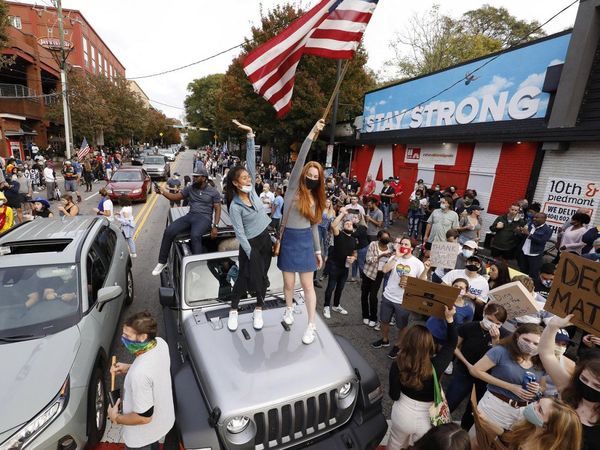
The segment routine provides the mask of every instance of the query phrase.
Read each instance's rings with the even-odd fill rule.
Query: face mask
[[[484,317],[481,322],[482,327],[486,330],[488,331],[497,326],[497,324],[496,324],[490,320],[488,318]]]
[[[149,350],[156,346],[156,340],[154,339],[141,342],[137,341],[133,341],[129,339],[124,336],[121,336],[121,341],[128,351],[132,354],[136,356]]]
[[[390,240],[389,238],[383,238],[378,241],[383,245],[385,245],[389,244]]]
[[[560,357],[566,352],[567,348],[568,347],[566,347],[555,345],[555,351],[554,349],[555,356]]]
[[[399,247],[399,250],[401,254],[405,255],[411,253],[411,248],[405,247]]]
[[[595,403],[600,403],[600,392],[593,388],[582,382],[579,377],[576,382],[579,390],[581,393],[583,398],[588,401]]]
[[[535,403],[529,403],[523,410],[523,417],[529,422],[534,425],[538,427],[543,427],[544,423],[542,419],[539,415],[535,408]]]
[[[468,264],[464,267],[468,270],[472,272],[478,272],[480,269],[481,268],[477,265],[473,264]]]
[[[464,249],[463,248],[462,253],[465,258],[471,258],[469,257],[473,256],[474,252],[473,250],[468,250]]]
[[[551,287],[552,283],[552,280],[542,280],[541,282],[544,287]]]
[[[435,191],[440,191],[440,187],[438,186],[436,186],[435,189]]]
[[[175,176],[177,175],[173,176],[173,179],[177,180],[178,178],[179,180],[179,176]]]
[[[313,190],[319,187],[319,180],[314,180],[307,177],[305,179],[305,183],[308,189],[312,191]]]
[[[245,193],[250,193],[252,190],[252,186],[248,186],[244,185],[244,186],[239,187],[240,191],[244,192]]]
[[[444,203],[441,203],[440,206],[441,209],[444,210],[448,209],[448,205]]]
[[[353,234],[353,230],[348,230],[344,229],[344,233],[348,235],[349,236],[351,236]]]
[[[519,350],[524,353],[531,356],[535,356],[538,354],[538,350],[537,346],[535,346],[524,340],[523,338],[519,337],[517,343]]]

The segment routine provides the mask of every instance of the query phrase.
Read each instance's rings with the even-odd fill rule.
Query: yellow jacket
[[[4,224],[0,229],[0,233],[2,233],[6,231],[12,227],[14,223],[13,214],[13,209],[7,206],[3,206],[5,207],[0,207],[0,215],[5,214],[6,216],[6,220],[5,218]]]

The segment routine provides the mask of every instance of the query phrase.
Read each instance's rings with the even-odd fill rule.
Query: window
[[[96,50],[94,46],[91,46],[91,64],[92,72],[95,73],[96,73]]]
[[[103,62],[104,72],[107,77],[109,76],[107,60],[106,61],[106,57]]]
[[[103,60],[102,55],[99,50],[98,53],[98,73],[102,73],[102,64]]]
[[[101,230],[96,239],[97,244],[101,250],[102,256],[108,265],[111,262],[115,252],[117,240],[117,235],[108,227],[106,227]]]
[[[99,254],[98,248],[94,245],[89,251],[86,262],[87,287],[88,295],[88,308],[91,309],[96,302],[98,292],[104,285],[108,271],[106,266]]]
[[[84,64],[87,68],[89,65],[89,60],[88,45],[88,41],[86,37],[84,36],[82,36],[82,44],[83,52]]]
[[[9,21],[12,26],[18,29],[22,29],[22,24],[20,16],[9,16]]]

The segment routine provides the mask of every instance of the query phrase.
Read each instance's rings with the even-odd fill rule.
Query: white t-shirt
[[[395,303],[402,304],[404,292],[404,289],[399,286],[400,278],[404,275],[412,277],[419,278],[425,269],[424,264],[417,258],[412,255],[408,258],[398,258],[394,256],[395,262],[395,267],[390,272],[390,276],[384,292],[383,294],[388,301]]]
[[[106,211],[110,211],[110,216],[103,216],[105,217],[110,221],[114,221],[114,209],[112,201],[108,198],[103,202],[103,209],[106,213]]]
[[[272,205],[274,201],[275,197],[272,191],[267,192],[263,191],[260,195],[260,198],[263,204],[264,209],[267,214],[271,216]]]
[[[45,167],[43,171],[43,175],[46,181],[49,182],[54,182],[55,180],[54,173],[53,169],[49,167]]]
[[[154,407],[152,419],[148,424],[123,426],[123,436],[127,447],[135,448],[145,446],[157,441],[167,434],[174,424],[175,416],[170,371],[170,358],[167,343],[158,336],[157,347],[135,358],[125,378],[124,385],[123,408],[123,414],[134,413],[143,413]]]
[[[483,302],[487,303],[488,299],[489,287],[487,280],[481,275],[477,274],[477,276],[472,278],[468,276],[465,269],[456,269],[449,272],[442,277],[443,283],[451,286],[454,281],[459,278],[466,279],[469,283],[469,293],[470,293],[478,297]]]

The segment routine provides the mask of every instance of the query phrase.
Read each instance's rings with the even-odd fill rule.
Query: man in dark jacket
[[[532,222],[529,226],[519,228],[518,231],[525,236],[525,240],[521,249],[518,260],[520,270],[528,275],[534,280],[539,277],[541,265],[543,264],[543,256],[546,244],[552,236],[552,229],[546,223],[546,214],[542,213],[536,213],[533,218]]]
[[[520,208],[517,203],[511,205],[508,213],[497,217],[489,229],[495,234],[491,247],[491,253],[493,257],[499,257],[506,260],[513,259],[518,247],[522,242],[522,234],[517,230],[525,226],[526,223],[524,219],[520,218],[519,214]]]

